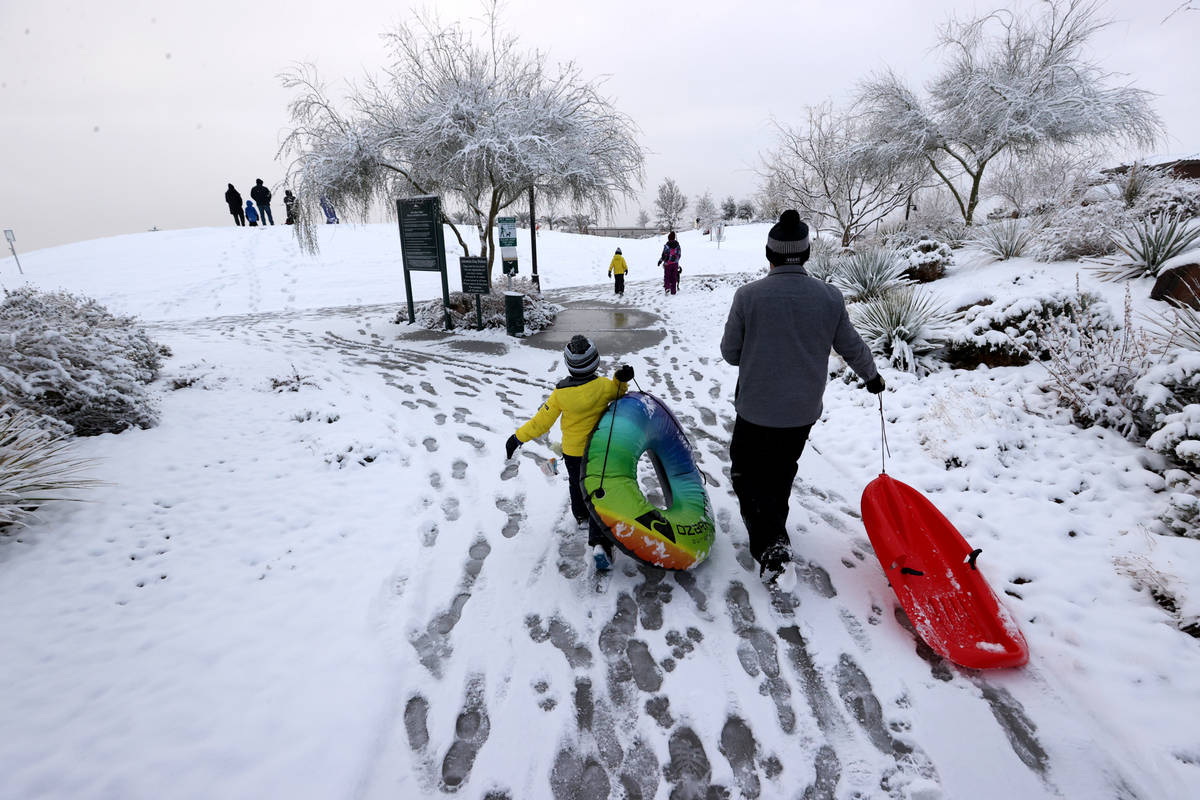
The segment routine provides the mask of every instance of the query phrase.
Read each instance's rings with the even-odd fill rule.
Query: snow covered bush
[[[1044,221],[1032,238],[1028,253],[1041,262],[1060,261],[1108,255],[1117,250],[1112,238],[1112,231],[1124,226],[1129,218],[1128,210],[1119,201],[1107,200],[1084,205],[1078,204],[1066,207],[1045,216]]]
[[[0,405],[0,532],[19,523],[47,501],[72,499],[69,491],[96,485],[96,481],[80,477],[80,473],[90,466],[90,461],[70,455],[71,440],[65,433],[43,430],[37,416],[10,403]]]
[[[1099,425],[1114,429],[1127,438],[1136,438],[1141,434],[1144,417],[1143,405],[1133,389],[1158,359],[1151,337],[1132,324],[1132,300],[1127,288],[1123,324],[1117,327],[1082,325],[1062,317],[1053,318],[1039,338],[1049,357],[1043,363],[1051,379],[1042,388],[1056,395],[1059,405],[1069,409],[1077,423],[1084,427]]]
[[[1104,275],[1115,280],[1143,277],[1157,277],[1162,266],[1165,262],[1189,249],[1200,237],[1200,227],[1189,227],[1185,220],[1178,216],[1157,216],[1138,221],[1113,236],[1114,245],[1130,259],[1126,264],[1117,265],[1114,269],[1102,271]]]
[[[835,266],[835,260],[838,249],[829,241],[819,238],[814,238],[811,243],[810,257],[803,267],[810,276],[826,282],[830,282]]]
[[[1026,297],[999,304],[988,301],[964,309],[962,325],[947,336],[947,360],[957,368],[973,368],[983,363],[992,367],[1022,365],[1034,360],[1050,359],[1049,346],[1042,338],[1051,325],[1111,332],[1118,326],[1109,306],[1098,295],[1088,292],[1068,292],[1064,291],[1038,297]]]
[[[153,342],[133,317],[114,315],[96,301],[61,291],[47,292],[25,287],[7,293],[0,307],[0,401],[12,403],[39,416],[64,423],[77,435],[94,435],[107,432],[120,432],[132,426],[147,428],[157,423],[158,411],[146,386],[158,376],[166,350]]]
[[[942,345],[949,319],[940,306],[926,293],[912,286],[905,286],[886,291],[852,307],[850,313],[852,321],[873,352],[886,358],[897,369],[922,375],[928,374],[937,368],[938,362],[933,354]]]
[[[896,251],[886,248],[867,247],[835,259],[830,281],[853,301],[868,300],[906,284],[903,275],[907,265],[899,259]]]
[[[990,224],[978,230],[972,242],[978,247],[998,260],[1021,257],[1035,235],[1029,223],[1019,219],[1005,219]]]
[[[897,255],[906,265],[904,273],[905,277],[918,282],[930,282],[944,277],[947,268],[955,263],[953,252],[948,244],[922,235],[917,241],[897,249]]]
[[[525,334],[529,334],[550,328],[561,307],[544,299],[528,279],[513,279],[511,291],[502,286],[494,284],[490,294],[480,295],[481,307],[484,328],[506,328],[505,291],[517,292],[523,295]],[[478,325],[474,293],[451,292],[449,310],[454,330],[477,329]],[[427,329],[442,330],[445,326],[445,313],[441,298],[415,305],[416,324]],[[407,322],[407,311],[401,311],[393,321],[399,324]]]
[[[1170,357],[1153,366],[1135,385],[1134,392],[1142,404],[1143,427],[1150,431],[1146,446],[1165,457],[1168,466],[1162,473],[1169,489],[1167,507],[1161,517],[1165,525],[1176,534],[1200,538],[1200,393],[1200,342],[1189,343],[1185,340],[1178,340],[1183,346],[1173,351]]]

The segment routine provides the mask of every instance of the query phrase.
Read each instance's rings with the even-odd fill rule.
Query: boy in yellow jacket
[[[625,275],[628,270],[627,264],[623,256],[620,248],[616,248],[615,254],[610,264],[608,271],[609,277],[615,277],[615,293],[618,295],[623,295],[624,289]]]
[[[574,335],[563,353],[570,376],[559,382],[535,415],[518,429],[506,442],[506,458],[511,459],[516,449],[524,443],[547,433],[561,414],[562,444],[564,460],[567,468],[572,511],[579,525],[589,524],[588,542],[597,570],[603,571],[612,568],[613,549],[601,526],[589,513],[582,494],[583,457],[589,436],[610,403],[625,393],[634,373],[632,366],[623,365],[617,370],[613,379],[598,376],[599,354],[593,343],[583,335]]]

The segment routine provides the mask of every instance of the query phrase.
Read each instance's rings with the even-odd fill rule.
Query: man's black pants
[[[564,455],[563,459],[567,469],[572,510],[576,520],[587,519],[589,524],[588,543],[589,547],[599,544],[609,545],[610,541],[604,533],[602,527],[590,513],[584,499],[581,483],[583,467],[583,458],[579,456]]]
[[[789,544],[786,526],[789,499],[798,464],[812,425],[783,428],[760,426],[737,416],[730,446],[732,487],[739,500],[741,514],[749,535],[750,551],[756,561],[760,561],[765,549],[777,542]]]

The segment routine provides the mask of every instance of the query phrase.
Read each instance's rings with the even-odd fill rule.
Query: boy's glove
[[[877,375],[866,383],[867,390],[873,394],[878,394],[884,391],[885,387],[885,382],[881,375]]]
[[[523,444],[514,433],[508,439],[506,443],[506,459],[511,459],[516,450]]]
[[[608,277],[612,278],[612,274],[611,269],[608,273]]]
[[[634,370],[632,366],[628,365],[623,365],[615,372],[615,378],[621,382],[628,382],[634,377]]]

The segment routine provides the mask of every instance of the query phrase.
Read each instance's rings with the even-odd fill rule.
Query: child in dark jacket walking
[[[673,295],[678,291],[679,277],[682,271],[680,266],[681,248],[676,238],[675,232],[671,231],[668,236],[668,240],[664,247],[658,263],[664,269],[664,287],[665,293]]]
[[[506,458],[510,459],[522,444],[547,433],[561,414],[563,456],[567,469],[572,510],[579,527],[588,524],[588,543],[597,570],[602,571],[612,568],[613,548],[601,526],[588,511],[582,492],[583,457],[589,435],[611,402],[624,394],[634,373],[632,366],[622,365],[611,378],[597,376],[600,357],[595,346],[586,336],[574,335],[563,352],[569,376],[558,383],[553,391],[534,416],[519,428],[506,442]]]

